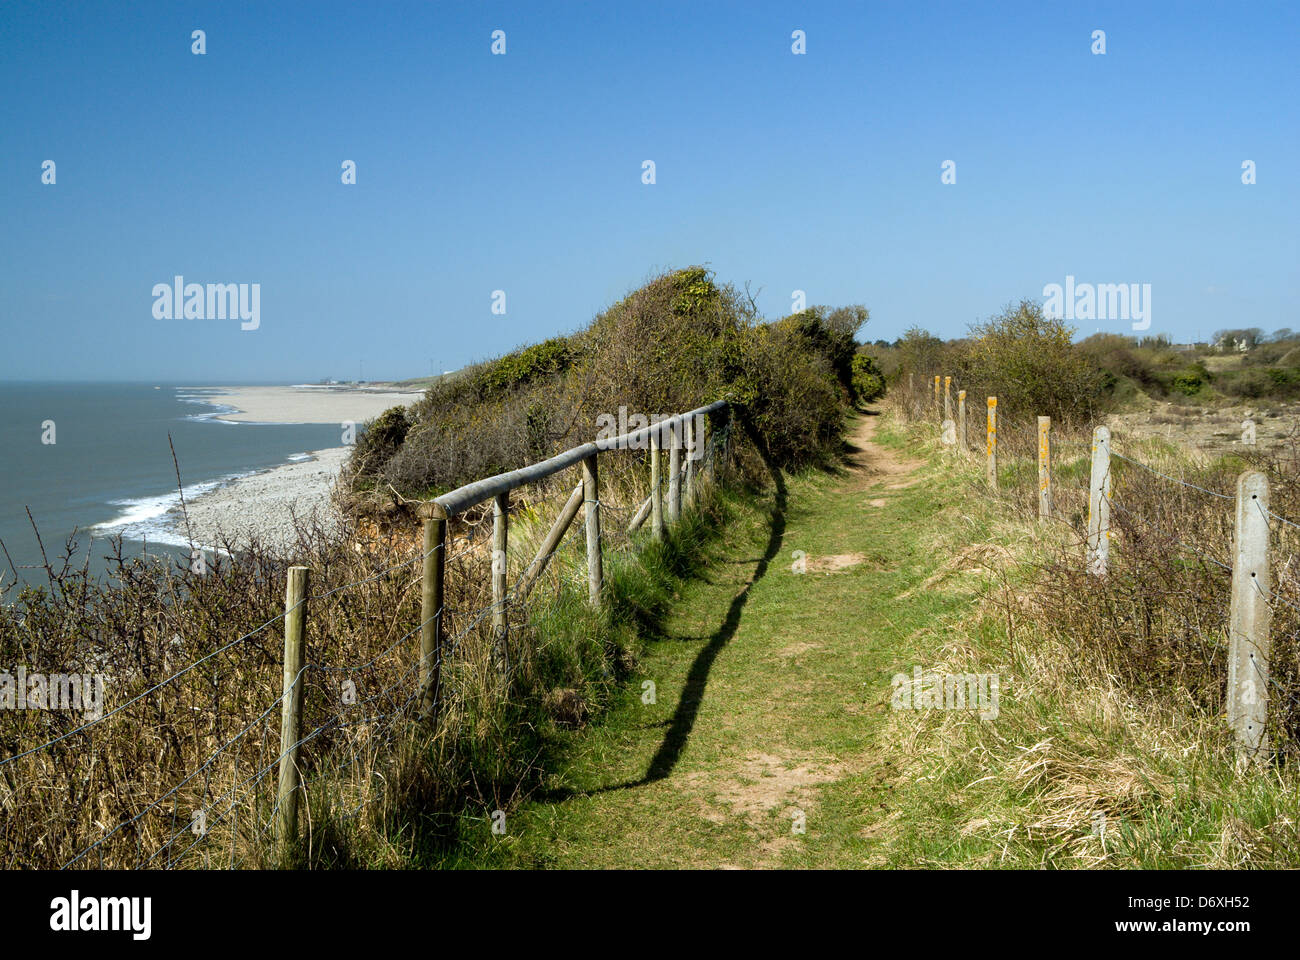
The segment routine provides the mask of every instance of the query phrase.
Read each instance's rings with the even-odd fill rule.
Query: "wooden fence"
[[[713,478],[717,456],[704,456],[706,446],[715,445],[728,427],[731,411],[729,401],[721,400],[626,434],[577,446],[539,463],[466,484],[419,506],[418,513],[423,522],[423,556],[418,687],[418,716],[427,723],[436,720],[441,699],[441,668],[445,653],[443,605],[448,522],[490,499],[492,507],[491,605],[480,613],[490,613],[494,651],[502,668],[508,669],[508,607],[521,604],[541,577],[581,508],[585,521],[588,600],[595,609],[602,605],[604,588],[599,458],[602,453],[649,448],[650,494],[635,512],[628,527],[629,535],[650,519],[653,538],[661,541],[681,518],[683,507],[695,503],[700,480]],[[288,573],[285,606],[283,688],[276,828],[277,845],[283,847],[296,841],[298,821],[301,682],[310,571],[304,567],[291,567]],[[581,471],[577,483],[512,592],[508,590],[509,500],[512,491],[576,467]],[[703,462],[705,475],[699,477],[697,467]],[[668,465],[662,463],[667,445]]]

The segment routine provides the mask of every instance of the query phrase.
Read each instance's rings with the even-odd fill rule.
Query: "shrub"
[[[759,322],[752,301],[699,266],[658,275],[598,315],[585,330],[530,346],[437,381],[411,409],[405,439],[383,457],[354,454],[351,463],[352,488],[370,508],[394,509],[392,501],[366,491],[391,487],[407,498],[424,497],[546,457],[594,437],[601,415],[617,416],[620,407],[648,417],[682,412],[723,397],[734,398],[752,422],[763,424],[778,466],[794,466],[814,459],[841,435],[843,407],[854,394],[855,333],[868,318],[866,307],[813,308],[768,326]]]
[[[868,403],[878,399],[885,394],[885,380],[874,358],[865,353],[858,353],[853,356],[852,367],[852,383],[855,400],[861,403]]]
[[[1196,395],[1209,380],[1209,373],[1203,365],[1197,364],[1178,372],[1173,378],[1170,384],[1171,390],[1189,396]]]
[[[1039,303],[1023,301],[986,322],[971,326],[972,339],[965,351],[962,366],[967,388],[975,390],[977,395],[996,395],[1007,416],[1022,418],[1045,415],[1066,423],[1092,419],[1104,400],[1103,371],[1089,355],[1072,343],[1073,329],[1060,320],[1045,316]]]
[[[898,343],[898,370],[900,374],[923,378],[931,376],[938,372],[947,356],[947,347],[943,341],[918,327],[910,327]]]
[[[490,399],[502,396],[513,389],[541,379],[552,377],[562,372],[574,358],[575,350],[565,337],[557,337],[516,351],[478,369],[473,383],[480,399]]]
[[[830,358],[810,349],[799,326],[779,322],[755,327],[745,333],[741,376],[736,383],[735,395],[741,407],[741,413],[767,445],[767,455],[779,466],[799,466],[815,462],[824,456],[841,437],[843,428],[843,397]]]
[[[357,440],[356,447],[352,455],[355,462],[365,464],[369,473],[378,473],[404,442],[410,429],[410,423],[406,414],[406,407],[391,407],[365,426]]]

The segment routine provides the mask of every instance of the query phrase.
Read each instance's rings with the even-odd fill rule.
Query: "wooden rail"
[[[635,448],[670,431],[680,436],[682,421],[699,416],[708,416],[728,407],[728,401],[722,400],[664,420],[633,432],[584,444],[570,449],[539,463],[470,483],[438,497],[421,508],[421,516],[452,518],[487,500],[509,492],[520,486],[537,482],[580,463],[593,455],[611,450]]]
[[[683,507],[696,503],[700,480],[714,481],[717,466],[710,458],[697,476],[695,461],[701,458],[705,437],[696,420],[709,417],[710,443],[716,443],[720,429],[731,417],[730,401],[721,400],[622,435],[576,446],[542,462],[471,483],[420,505],[417,512],[423,521],[423,560],[417,709],[422,720],[435,721],[440,708],[440,681],[445,650],[444,582],[449,520],[473,507],[491,500],[493,513],[491,586],[492,603],[489,609],[494,659],[501,671],[510,670],[508,606],[522,603],[540,579],[581,508],[585,518],[586,554],[590,605],[598,609],[603,603],[603,569],[598,460],[600,453],[628,449],[649,449],[652,491],[635,515],[627,533],[631,534],[654,510],[656,539],[664,537],[669,526],[680,520]],[[300,793],[299,758],[304,660],[304,633],[310,571],[303,566],[289,569],[286,599],[283,693],[276,835],[280,849],[288,853],[297,843]],[[510,492],[520,486],[538,482],[576,465],[582,473],[534,557],[509,593],[507,579]],[[666,471],[659,455],[666,439],[673,465]],[[666,505],[661,491],[665,484],[670,489]]]
[[[444,638],[442,605],[448,520],[490,499],[493,504],[492,576],[492,622],[496,661],[502,670],[509,669],[508,606],[522,601],[535,586],[581,508],[585,516],[589,601],[594,608],[602,606],[603,582],[598,454],[615,450],[650,448],[651,496],[637,510],[628,532],[635,530],[648,515],[654,514],[653,535],[662,540],[668,526],[681,520],[683,482],[688,506],[696,497],[695,461],[704,442],[703,431],[693,428],[697,418],[729,418],[729,401],[720,400],[628,433],[583,444],[532,465],[469,483],[420,506],[419,513],[424,522],[424,555],[420,677],[420,701],[424,718],[431,718],[438,710],[438,685]],[[507,571],[509,494],[519,486],[535,483],[578,465],[582,475],[528,567],[523,572],[513,594],[508,592]],[[667,438],[670,455],[667,510],[661,499],[661,449]]]

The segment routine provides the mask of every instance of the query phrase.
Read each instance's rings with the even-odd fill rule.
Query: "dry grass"
[[[942,711],[891,716],[894,733],[916,751],[905,778],[919,782],[895,856],[913,862],[965,865],[1199,867],[1293,866],[1300,861],[1300,842],[1294,812],[1299,791],[1291,765],[1300,746],[1297,725],[1297,632],[1294,540],[1283,524],[1275,524],[1275,585],[1270,722],[1273,762],[1238,771],[1223,716],[1229,573],[1215,562],[1230,563],[1232,503],[1115,460],[1113,466],[1114,536],[1108,577],[1089,576],[1082,568],[1087,470],[1057,458],[1057,519],[1045,525],[1036,520],[1036,464],[1006,455],[996,496],[983,485],[983,456],[960,462],[953,473],[969,486],[972,543],[945,562],[937,578],[974,571],[985,576],[985,595],[973,615],[913,641],[934,669],[967,672],[978,662],[1001,664],[1002,704],[996,724]],[[1209,491],[1232,493],[1236,475],[1247,465],[1267,470],[1272,480],[1275,512],[1295,516],[1300,508],[1300,474],[1294,449],[1262,448],[1246,461],[1195,459],[1173,445],[1115,436],[1114,450]],[[930,424],[913,422],[903,429],[938,456]],[[955,818],[961,824],[955,841],[943,826]]]
[[[579,723],[611,692],[632,661],[631,649],[581,610],[564,614],[569,630],[540,635],[534,619],[587,592],[580,517],[526,604],[510,604],[509,674],[503,674],[483,611],[490,603],[490,518],[480,511],[449,525],[444,625],[451,646],[443,662],[440,721],[433,729],[415,722],[419,648],[421,547],[418,526],[347,520],[342,537],[303,523],[296,549],[280,553],[254,542],[226,543],[201,575],[183,566],[119,556],[111,580],[99,585],[71,563],[74,544],[50,567],[46,589],[25,591],[0,609],[0,662],[25,665],[31,673],[99,673],[107,676],[104,717],[93,722],[78,711],[0,710],[0,755],[17,758],[0,766],[0,865],[6,867],[268,866],[283,862],[269,836],[279,747],[285,568],[295,562],[311,568],[300,764],[307,797],[302,849],[290,852],[292,861],[322,865],[391,866],[411,858],[416,825],[435,846],[466,803],[506,805],[527,780],[547,723]],[[515,584],[573,487],[570,479],[519,491],[512,518],[509,582]],[[633,549],[624,528],[647,491],[644,475],[613,470],[601,493],[607,566]]]

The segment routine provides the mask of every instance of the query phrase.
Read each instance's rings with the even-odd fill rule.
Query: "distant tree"
[[[833,333],[846,334],[850,337],[855,337],[859,331],[869,320],[869,311],[864,305],[847,305],[830,310],[825,316],[825,324]]]
[[[1091,418],[1102,402],[1105,386],[1104,373],[1088,353],[1073,343],[1074,330],[1062,320],[1046,316],[1040,304],[1027,300],[1011,306],[986,322],[971,325],[971,340],[966,347],[964,369],[968,389],[976,388],[976,395],[998,396],[1000,409],[1010,418],[1024,420],[1041,414],[1068,421]]]
[[[899,352],[899,371],[903,374],[915,374],[923,377],[937,374],[941,365],[945,346],[943,341],[921,328],[914,326],[906,331],[896,345]]]
[[[1261,328],[1233,328],[1216,331],[1214,337],[1216,346],[1220,349],[1225,351],[1244,350],[1251,350],[1264,339],[1264,334]]]

